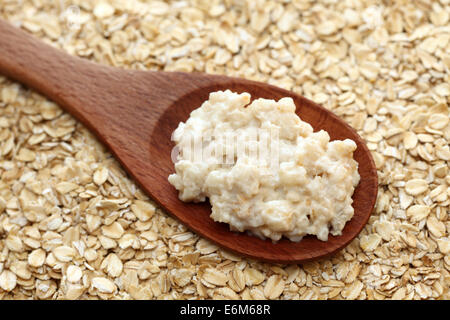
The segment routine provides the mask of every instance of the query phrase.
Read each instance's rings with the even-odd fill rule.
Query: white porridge
[[[325,131],[313,132],[313,128],[295,114],[295,104],[291,98],[283,98],[279,100],[257,99],[250,104],[250,93],[238,94],[227,90],[211,93],[208,101],[204,102],[201,107],[193,111],[185,123],[181,122],[172,135],[179,150],[175,165],[175,173],[170,175],[168,180],[179,192],[179,198],[183,201],[201,202],[209,198],[212,208],[211,218],[219,222],[228,223],[233,231],[247,231],[257,236],[277,241],[283,236],[293,241],[299,241],[307,234],[316,235],[319,240],[327,241],[329,233],[339,236],[345,225],[353,216],[352,195],[360,179],[357,162],[352,158],[356,147],[355,142],[349,139],[330,142],[329,134]]]

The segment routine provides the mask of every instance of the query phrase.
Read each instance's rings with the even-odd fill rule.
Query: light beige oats
[[[102,227],[102,233],[104,236],[109,237],[113,239],[117,239],[121,238],[124,232],[124,230],[121,224],[117,222],[113,222],[112,224],[105,226]]]
[[[413,205],[406,210],[406,215],[411,218],[412,221],[415,222],[419,221],[425,218],[429,215],[430,211],[430,209],[428,206],[424,205]]]
[[[428,184],[425,180],[421,179],[411,179],[406,182],[405,187],[406,192],[411,195],[415,196],[423,193],[427,191],[428,189]]]
[[[283,279],[280,276],[276,275],[272,275],[272,276],[268,278],[266,283],[264,287],[264,294],[267,299],[275,299],[279,297],[282,294],[285,283]]]
[[[153,216],[155,212],[155,208],[151,203],[139,200],[137,200],[131,205],[131,209],[138,219],[144,222],[148,220]]]
[[[66,276],[68,281],[74,283],[79,282],[83,274],[81,268],[77,266],[73,265],[72,265],[68,267],[66,271]]]
[[[59,193],[64,194],[65,194],[74,190],[78,188],[78,185],[74,183],[68,182],[62,181],[64,182],[61,182],[56,185],[56,189]]]
[[[100,167],[95,171],[93,176],[93,180],[97,185],[101,185],[106,182],[109,173],[107,168],[103,167]]]
[[[103,2],[99,2],[94,8],[93,13],[95,16],[96,17],[100,19],[105,18],[112,16],[115,10],[115,8],[107,3],[102,1]]]
[[[202,276],[202,279],[208,283],[214,286],[225,286],[228,280],[228,276],[224,273],[218,270],[212,269],[213,268],[209,268],[204,271],[204,272]]]
[[[449,105],[450,31],[448,27],[450,7],[449,1],[386,3],[375,1],[184,1],[73,1],[8,1],[0,7],[0,17],[24,28],[28,32],[71,54],[100,63],[130,69],[205,72],[235,76],[276,84],[314,100],[344,119],[366,140],[376,163],[379,180],[379,191],[376,207],[362,233],[347,247],[332,257],[317,262],[291,266],[262,263],[229,254],[203,238],[194,235],[150,201],[92,134],[55,104],[29,89],[0,75],[0,299],[71,299],[236,299],[450,299],[449,185],[450,138]],[[80,15],[69,15],[66,10],[72,5],[80,7]]]
[[[8,270],[3,270],[3,271],[0,275],[0,288],[6,291],[11,291],[15,288],[17,283],[17,279],[16,275],[12,272]]]
[[[244,273],[246,277],[246,281],[247,285],[257,285],[263,282],[265,278],[263,273],[258,270],[254,268],[246,268]]]
[[[373,251],[377,248],[381,241],[381,237],[377,234],[370,234],[372,235],[363,236],[361,237],[360,244],[361,248],[365,251]]]
[[[123,264],[119,257],[115,254],[111,253],[104,259],[101,265],[101,268],[105,270],[108,274],[110,276],[113,278],[119,277],[123,270]]]
[[[40,249],[37,249],[33,251],[28,255],[28,262],[30,266],[35,267],[39,267],[43,265],[45,261],[46,256],[46,252],[44,250]]]
[[[61,246],[54,248],[52,252],[56,259],[62,262],[67,262],[71,261],[74,257],[76,253],[75,249],[72,248],[68,246]]]
[[[116,287],[114,283],[110,280],[106,278],[102,277],[96,277],[92,279],[92,283],[91,286],[96,289],[101,293],[113,293],[116,289]]]

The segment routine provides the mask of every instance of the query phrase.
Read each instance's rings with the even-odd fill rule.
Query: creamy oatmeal
[[[219,222],[229,223],[231,231],[247,231],[262,238],[269,238],[275,241],[284,236],[293,241],[299,241],[307,234],[316,235],[319,240],[327,241],[329,233],[339,236],[345,225],[353,216],[352,195],[360,179],[357,162],[352,158],[357,146],[353,140],[331,141],[327,131],[313,132],[313,128],[295,114],[295,104],[291,98],[283,98],[278,101],[263,99],[257,99],[250,103],[250,93],[239,94],[227,90],[211,93],[208,101],[191,113],[188,120],[179,124],[172,137],[179,151],[175,165],[175,173],[169,176],[169,181],[179,192],[179,198],[183,201],[201,202],[209,198],[212,208],[211,218]]]

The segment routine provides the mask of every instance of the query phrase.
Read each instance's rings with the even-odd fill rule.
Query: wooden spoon
[[[40,92],[54,101],[89,128],[106,145],[116,158],[147,194],[163,208],[196,233],[235,253],[260,260],[279,263],[300,263],[330,255],[345,247],[356,237],[368,220],[377,198],[377,173],[373,159],[364,142],[353,129],[331,112],[295,93],[266,84],[242,79],[197,73],[159,72],[127,70],[101,65],[69,55],[38,40],[17,28],[0,20],[0,72]],[[331,236],[325,243],[314,236],[308,236],[296,243],[284,239],[276,243],[242,233],[231,232],[228,225],[215,222],[209,217],[211,208],[208,203],[185,203],[179,200],[177,190],[167,182],[168,175],[174,172],[174,165],[171,159],[171,151],[174,146],[170,136],[180,121],[186,121],[190,112],[207,100],[210,92],[226,89],[238,92],[249,92],[253,98],[263,97],[277,100],[283,97],[292,97],[297,107],[297,114],[312,125],[315,130],[324,129],[330,134],[332,140],[349,138],[355,141],[357,146],[354,156],[359,165],[361,180],[353,195],[355,214],[345,227],[341,236]]]

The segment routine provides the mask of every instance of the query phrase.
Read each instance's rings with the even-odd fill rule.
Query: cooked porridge
[[[353,216],[352,195],[360,179],[357,162],[352,158],[357,145],[351,139],[331,141],[328,133],[323,130],[313,133],[313,128],[295,114],[295,104],[291,98],[283,98],[279,100],[257,99],[250,103],[250,93],[239,94],[227,90],[211,93],[208,100],[199,108],[193,111],[185,123],[181,122],[172,137],[179,152],[176,158],[175,173],[170,175],[168,180],[179,192],[179,198],[183,201],[203,202],[208,197],[212,207],[211,218],[219,222],[227,223],[233,231],[247,231],[261,238],[269,238],[277,242],[283,236],[293,241],[299,241],[307,234],[316,235],[319,240],[327,241],[329,234],[340,235],[345,225]]]

